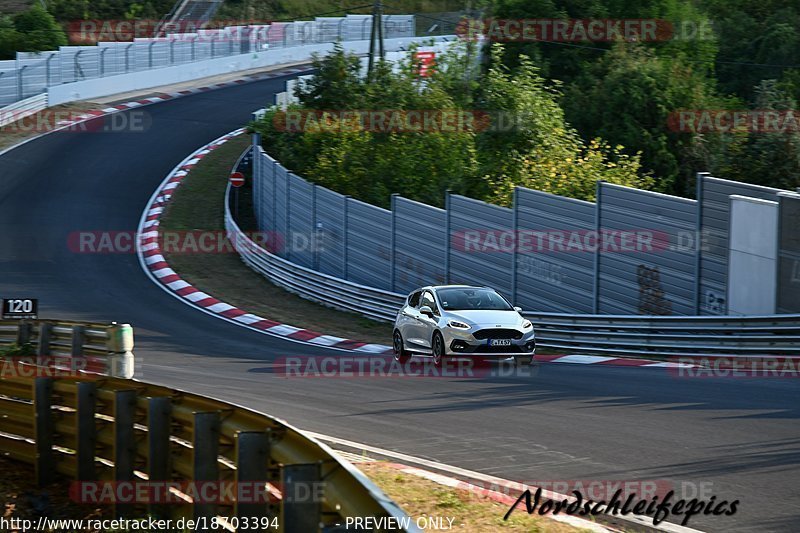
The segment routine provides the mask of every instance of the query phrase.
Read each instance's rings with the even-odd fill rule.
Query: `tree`
[[[645,47],[619,43],[592,68],[587,70],[567,86],[564,104],[567,118],[580,131],[584,138],[600,137],[612,144],[625,146],[628,154],[641,153],[642,169],[655,177],[657,190],[668,193],[682,195],[692,194],[691,181],[693,175],[698,169],[689,147],[692,143],[692,134],[670,130],[669,116],[679,110],[688,110],[731,107],[733,103],[716,95],[713,84],[702,72],[697,72],[694,66],[679,59],[664,59]]]
[[[731,134],[715,134],[708,142],[716,146],[708,160],[708,167],[714,175],[739,181],[793,190],[800,186],[800,132],[796,121],[792,127],[790,122],[780,122],[776,124],[789,126],[783,131],[748,131],[744,130]],[[792,112],[796,118],[800,118],[797,108],[797,103],[786,92],[781,90],[775,80],[765,80],[755,89],[756,99],[754,106],[757,111],[772,110],[784,112]]]
[[[478,142],[478,151],[481,164],[481,179],[471,191],[472,195],[506,205],[510,204],[514,186],[522,186],[581,199],[594,200],[596,180],[649,189],[653,180],[639,175],[639,156],[623,154],[621,145],[612,149],[603,141],[597,138],[585,145],[577,133],[566,121],[558,100],[560,94],[557,87],[546,82],[531,59],[523,55],[518,58],[519,66],[513,70],[501,63],[502,47],[494,45],[492,65],[481,83],[480,104],[491,113],[514,117],[515,126],[512,131],[492,131],[481,133]]]
[[[36,52],[56,49],[67,44],[66,35],[53,16],[36,3],[28,10],[19,14],[14,17],[14,25],[21,38],[21,51]]]

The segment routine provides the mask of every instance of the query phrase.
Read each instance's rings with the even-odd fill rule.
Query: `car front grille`
[[[490,339],[508,339],[517,340],[522,339],[523,333],[517,330],[512,329],[494,328],[489,328],[476,331],[473,335],[475,339],[481,340]]]

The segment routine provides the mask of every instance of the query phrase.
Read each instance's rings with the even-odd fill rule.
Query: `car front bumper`
[[[507,357],[515,355],[534,355],[536,345],[535,336],[532,330],[526,333],[520,329],[521,339],[510,339],[510,345],[491,345],[492,338],[476,339],[470,330],[459,331],[449,328],[443,333],[446,349],[445,354],[449,356],[464,355],[471,355],[483,357]]]

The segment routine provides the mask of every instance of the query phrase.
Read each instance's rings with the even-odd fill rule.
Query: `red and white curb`
[[[541,362],[556,363],[585,364],[596,364],[610,366],[644,367],[657,368],[696,368],[698,365],[687,363],[663,362],[655,362],[651,360],[589,355],[574,354],[572,355],[537,355],[536,360]]]
[[[243,133],[245,129],[238,129],[219,138],[195,151],[171,171],[152,195],[142,215],[137,233],[139,237],[137,251],[143,270],[163,289],[185,303],[212,315],[244,327],[297,342],[318,346],[371,354],[392,354],[392,346],[366,343],[325,334],[281,323],[253,314],[221,301],[191,285],[172,270],[160,250],[158,231],[161,216],[176,190],[194,166],[209,153],[226,143],[230,139]],[[583,355],[536,355],[535,360],[542,362],[584,364],[598,364],[612,366],[667,367],[672,368],[695,366],[680,363],[654,362],[649,360]]]
[[[388,354],[393,350],[390,346],[362,342],[329,335],[281,323],[253,314],[217,299],[201,291],[183,279],[169,266],[161,252],[158,237],[158,230],[162,213],[170,201],[174,192],[180,185],[191,169],[209,153],[226,143],[230,139],[243,133],[245,129],[240,129],[223,136],[198,149],[172,170],[151,197],[143,213],[137,232],[139,236],[137,250],[141,265],[152,279],[168,292],[185,303],[210,314],[256,331],[285,338],[289,340],[319,346],[371,354]]]
[[[160,93],[150,97],[113,105],[102,109],[92,110],[77,115],[67,120],[57,122],[58,129],[73,126],[79,123],[127,110],[171,100],[182,97],[234,86],[308,71],[311,67],[288,67],[277,70],[248,76],[225,82],[167,93]]]

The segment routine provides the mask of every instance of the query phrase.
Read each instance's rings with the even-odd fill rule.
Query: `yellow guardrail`
[[[21,363],[13,373],[0,372],[0,451],[15,459],[34,465],[37,482],[49,483],[57,472],[79,482],[71,488],[79,497],[88,486],[95,495],[109,488],[117,516],[181,518],[217,524],[216,530],[306,533],[337,530],[345,525],[347,517],[373,517],[373,524],[392,524],[385,529],[375,528],[371,531],[397,531],[406,514],[356,469],[336,457],[329,448],[278,419],[232,404],[157,385],[80,371],[54,376],[45,368]],[[41,323],[33,323],[29,331],[16,334],[50,346],[51,352],[81,343],[84,353],[102,346],[103,331],[107,342],[116,330],[112,327],[61,322],[52,324],[49,340]],[[229,498],[196,498],[209,483],[219,489],[227,484],[234,489],[226,492]],[[175,498],[153,499],[153,487],[163,486],[168,481]],[[151,495],[146,498],[120,498],[124,484]],[[0,326],[0,345],[9,344],[10,330],[4,321]]]
[[[134,365],[133,350],[133,330],[130,325],[113,323],[106,324],[42,320],[0,320],[0,353],[11,347],[27,347],[29,353],[52,364],[55,362],[61,364],[71,360],[76,368],[123,378],[133,378]]]

